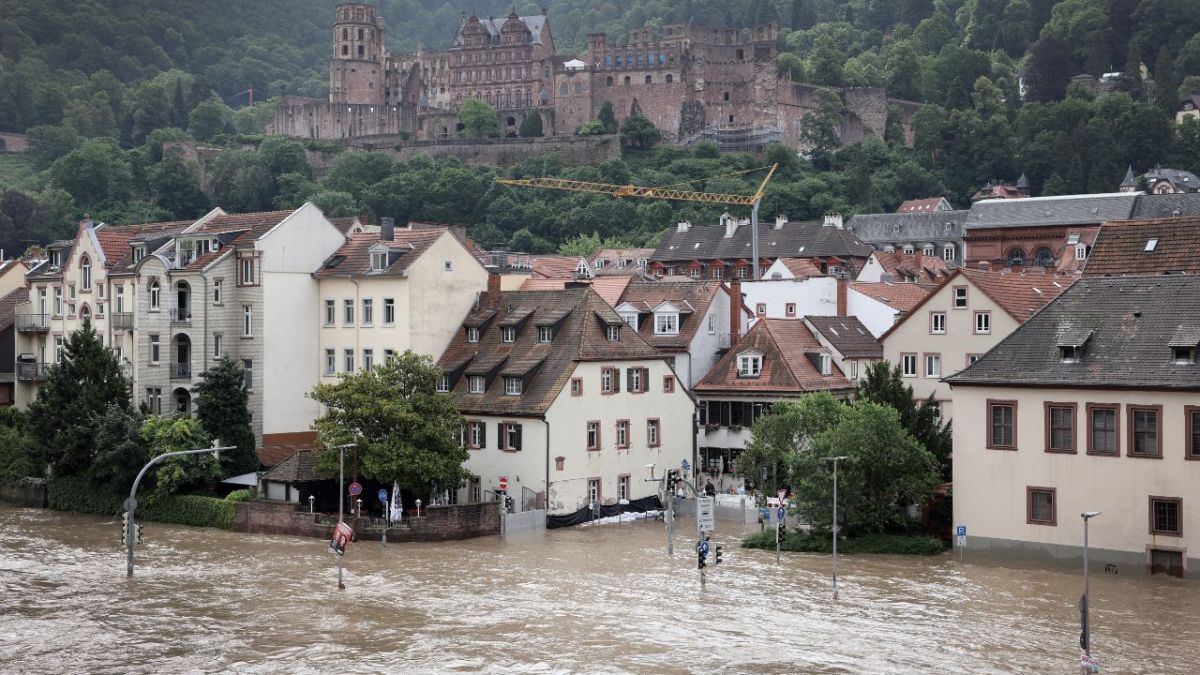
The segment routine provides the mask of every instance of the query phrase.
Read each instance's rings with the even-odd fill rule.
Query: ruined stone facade
[[[464,17],[447,51],[388,54],[384,46],[385,23],[370,4],[345,4],[337,7],[333,26],[329,100],[289,98],[277,109],[271,132],[320,139],[360,139],[373,136],[394,136],[426,141],[460,138],[463,130],[456,113],[463,100],[476,97],[498,109],[501,136],[515,137],[523,120],[535,112],[541,116],[545,135],[571,136],[580,125],[594,119],[605,102],[610,102],[619,122],[637,111],[653,122],[668,140],[685,144],[711,139],[726,149],[755,150],[775,140],[803,150],[802,134],[805,117],[817,108],[819,87],[781,79],[776,66],[778,27],[774,22],[750,29],[706,28],[683,24],[633,29],[625,44],[610,43],[606,34],[589,35],[586,54],[557,54],[547,15],[519,16],[514,13],[503,19]],[[916,104],[889,101],[878,88],[837,90],[845,104],[841,134],[843,142],[855,142],[868,134],[883,135],[890,103],[898,103],[905,126]]]

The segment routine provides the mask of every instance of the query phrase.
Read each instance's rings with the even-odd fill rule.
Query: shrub
[[[225,496],[225,500],[229,502],[246,502],[252,500],[254,497],[254,493],[251,489],[247,488],[234,491]]]
[[[56,478],[49,480],[47,487],[50,509],[105,515],[115,515],[122,512],[125,496],[109,488],[97,485],[80,476]]]
[[[839,553],[850,554],[938,555],[946,549],[941,540],[920,535],[896,534],[868,534],[862,536],[839,541]],[[780,544],[781,550],[792,552],[831,553],[833,547],[829,537],[791,532],[786,532]],[[751,534],[742,541],[742,548],[774,549],[775,544],[775,534],[770,528],[765,531]]]
[[[139,505],[138,518],[150,521],[201,527],[209,527],[230,530],[236,508],[232,501],[203,496],[189,495],[176,495],[149,499],[145,505]]]

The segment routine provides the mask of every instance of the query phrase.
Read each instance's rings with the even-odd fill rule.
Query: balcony
[[[134,327],[134,317],[133,313],[118,312],[110,314],[110,319],[111,325],[114,330],[132,330]]]
[[[43,381],[47,378],[48,369],[50,364],[35,362],[16,362],[16,377],[18,381],[29,382],[38,382]]]
[[[47,314],[18,314],[16,317],[16,327],[19,332],[34,333],[41,333],[48,332],[50,328],[50,316]]]
[[[191,381],[192,375],[190,363],[172,363],[170,369],[170,378],[173,380]]]
[[[174,325],[190,325],[192,317],[190,306],[186,306],[182,307],[176,307],[171,312],[171,323]]]

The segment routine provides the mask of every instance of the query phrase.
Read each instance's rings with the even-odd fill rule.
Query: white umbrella
[[[399,495],[398,481],[394,481],[391,498],[390,507],[390,511],[389,518],[394,522],[399,522],[402,518],[403,510]]]

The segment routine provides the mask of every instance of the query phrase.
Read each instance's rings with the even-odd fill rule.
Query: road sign
[[[388,503],[388,493],[386,489],[382,488],[381,487],[378,493],[378,498],[381,503]]]
[[[1097,657],[1086,655],[1081,655],[1080,667],[1086,671],[1084,672],[1096,673],[1100,673],[1100,665]]]
[[[697,527],[699,532],[710,532],[714,531],[714,506],[715,498],[706,496],[697,498]]]
[[[783,507],[779,507],[776,512],[777,519],[780,523],[785,519],[786,515],[785,509]]]
[[[966,536],[957,536],[957,546],[960,548],[964,548],[966,544]]]
[[[689,463],[685,458],[681,463],[681,469],[684,471],[688,471],[690,467]]]
[[[778,489],[778,497],[781,504],[785,500],[787,493],[787,489]]]
[[[500,476],[499,479],[499,490],[508,490],[508,480],[507,476]]]
[[[705,541],[700,541],[700,551],[704,556],[708,556],[710,551],[710,547],[709,542]]]
[[[336,554],[340,556],[344,554],[346,546],[349,542],[353,534],[352,527],[343,522],[336,527],[330,542],[330,547]]]
[[[349,484],[348,492],[352,496],[357,496],[361,494],[363,490],[362,485],[356,482]]]
[[[967,527],[964,525],[960,525],[956,527],[956,535],[959,537],[967,537]]]

